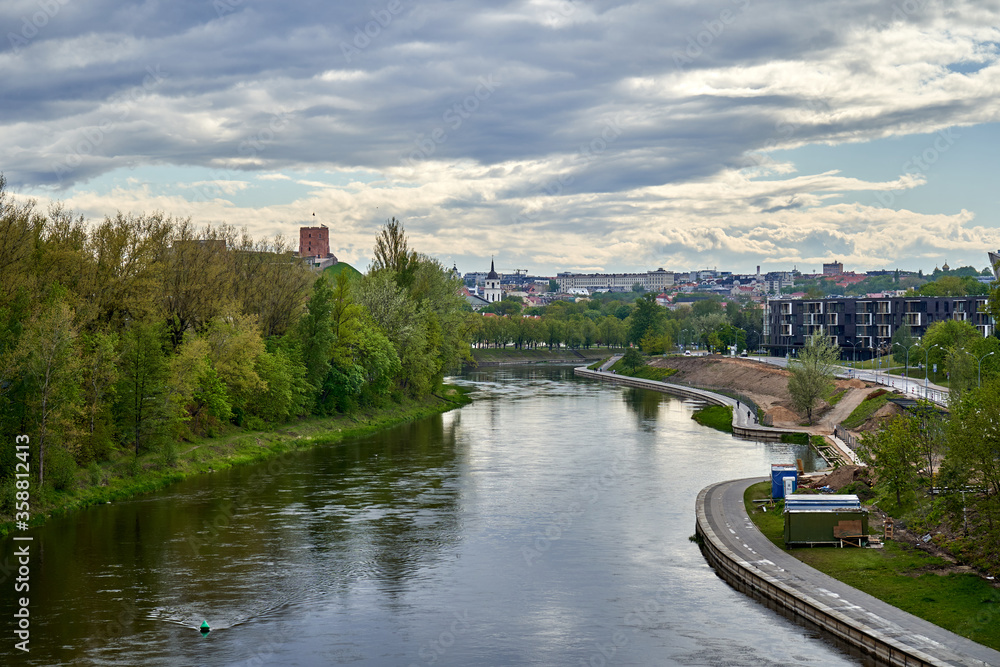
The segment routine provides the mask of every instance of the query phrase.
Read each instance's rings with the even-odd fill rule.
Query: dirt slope
[[[805,419],[805,415],[797,413],[787,388],[790,373],[783,369],[752,360],[717,356],[699,357],[671,357],[655,359],[650,365],[678,369],[677,373],[670,380],[706,388],[719,388],[730,389],[748,397],[770,416],[775,426],[796,426]],[[858,380],[836,380],[836,388],[849,390],[832,411],[824,401],[820,401],[813,413],[816,423],[830,428],[852,412],[873,389]]]

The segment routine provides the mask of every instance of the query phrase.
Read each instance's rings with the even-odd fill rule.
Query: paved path
[[[702,490],[698,500],[699,523],[706,523],[713,535],[703,534],[719,548],[727,552],[744,568],[770,581],[795,597],[834,616],[839,622],[847,624],[866,634],[918,656],[928,665],[987,665],[1000,666],[1000,652],[988,648],[905,612],[817,571],[772,544],[752,523],[744,508],[743,495],[747,487],[766,478],[754,478],[719,483]],[[1000,622],[999,611],[968,620],[995,626]]]
[[[897,389],[914,398],[929,400],[940,405],[948,405],[948,388],[928,382],[925,387],[925,381],[917,379],[888,374],[885,370],[857,369],[845,366],[837,366],[838,377],[847,378],[855,378]],[[784,368],[788,366],[788,360],[784,357],[752,356],[748,358]],[[895,369],[901,370],[901,366]]]
[[[598,372],[583,367],[575,368],[575,374],[596,379],[603,379],[657,391],[699,399],[715,404],[728,406],[733,409],[733,417],[734,435],[750,439],[757,438],[765,440],[780,440],[781,433],[804,433],[810,435],[814,433],[816,429],[783,427],[779,428],[765,426],[758,423],[757,416],[742,401],[708,390],[689,386],[630,377],[611,373],[603,370],[611,364],[606,362]],[[839,438],[832,434],[825,435],[840,452],[843,459],[855,464],[861,463],[854,451]]]

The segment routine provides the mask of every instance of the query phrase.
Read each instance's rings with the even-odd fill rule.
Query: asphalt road
[[[743,503],[745,488],[765,478],[752,478],[718,483],[703,491],[704,514],[719,546],[726,549],[750,568],[780,581],[799,597],[812,600],[839,613],[867,632],[880,634],[932,657],[947,665],[987,665],[1000,666],[1000,653],[903,611],[815,570],[774,545],[757,529],[748,516]],[[1000,628],[1000,610],[982,613],[968,622]]]

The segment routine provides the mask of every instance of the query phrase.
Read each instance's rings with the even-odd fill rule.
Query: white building
[[[502,293],[500,285],[500,277],[495,270],[494,266],[494,262],[491,258],[491,268],[485,279],[485,287],[483,297],[488,303],[493,303],[502,300]]]

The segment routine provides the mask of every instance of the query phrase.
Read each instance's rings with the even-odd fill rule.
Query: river
[[[10,631],[0,646],[0,663],[10,665],[589,665],[849,665],[861,663],[824,639],[730,588],[714,574],[692,541],[696,492],[713,481],[767,473],[770,462],[817,461],[805,447],[739,440],[696,424],[690,417],[694,403],[660,394],[574,378],[568,366],[539,366],[473,371],[456,380],[474,387],[476,402],[461,409],[339,445],[322,446],[263,463],[190,479],[136,500],[95,507],[53,520],[32,531],[30,654],[17,651]],[[0,612],[9,628],[14,608],[13,576],[1,582]],[[205,620],[213,628],[205,637],[196,628]],[[7,539],[4,555],[13,553],[14,543]]]

